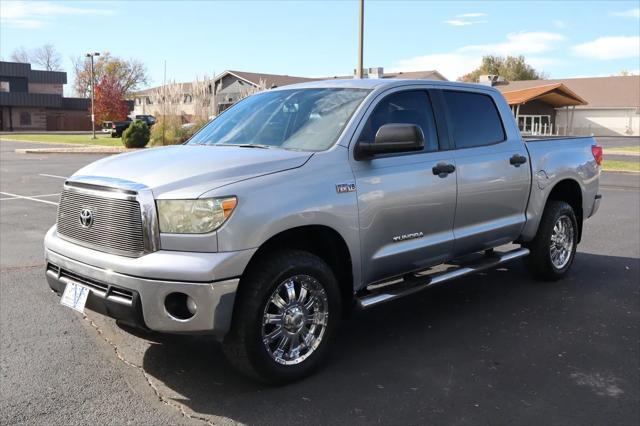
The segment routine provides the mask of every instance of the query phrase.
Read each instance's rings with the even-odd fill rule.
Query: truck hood
[[[95,177],[98,182],[104,178],[115,181],[122,180],[139,183],[151,188],[156,198],[195,198],[208,191],[243,180],[300,167],[311,157],[312,153],[277,149],[244,148],[240,147],[224,146],[180,145],[167,147],[147,149],[108,157],[90,164],[77,171],[73,176]]]

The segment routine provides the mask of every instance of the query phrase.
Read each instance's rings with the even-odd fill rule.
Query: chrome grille
[[[62,192],[58,209],[57,231],[60,236],[78,244],[102,251],[132,257],[137,257],[143,255],[145,247],[144,243],[142,219],[140,205],[136,200],[109,197],[107,192],[104,197],[97,191],[86,192],[67,187]],[[82,226],[80,216],[83,209],[87,209],[91,211],[93,219],[91,226]]]

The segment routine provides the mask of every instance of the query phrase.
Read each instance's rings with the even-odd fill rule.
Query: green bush
[[[203,126],[206,124],[206,120],[197,120],[191,125],[185,126],[179,116],[169,116],[165,118],[160,117],[151,129],[151,145],[156,146],[182,144]]]
[[[144,148],[148,143],[150,139],[150,131],[148,126],[145,122],[141,121],[133,121],[129,126],[122,134],[122,141],[125,147],[130,148]]]

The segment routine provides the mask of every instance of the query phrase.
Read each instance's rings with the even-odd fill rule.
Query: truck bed
[[[556,141],[572,139],[592,139],[592,136],[538,136],[534,137],[533,136],[529,137],[523,137],[524,142]]]

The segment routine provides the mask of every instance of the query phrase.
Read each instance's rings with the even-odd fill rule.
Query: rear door
[[[357,188],[363,281],[367,284],[439,263],[450,256],[453,245],[453,222],[456,199],[456,173],[434,175],[433,168],[440,163],[454,165],[453,152],[440,149],[449,138],[439,136],[431,100],[427,90],[409,90],[405,89],[387,94],[371,107],[372,111],[359,130],[359,140],[373,141],[377,131],[383,124],[396,123],[415,124],[421,127],[425,136],[425,148],[418,152],[380,155],[373,158],[357,161],[350,155]]]
[[[493,92],[456,90],[442,90],[442,95],[447,113],[447,122],[455,149],[454,154],[457,171],[458,186],[457,205],[454,223],[455,244],[454,256],[492,247],[515,240],[519,235],[525,222],[525,211],[529,193],[531,179],[528,161],[528,154],[519,134],[509,134],[503,123],[501,114],[511,114],[503,103],[497,103]],[[500,111],[498,105],[503,106],[504,111]]]

